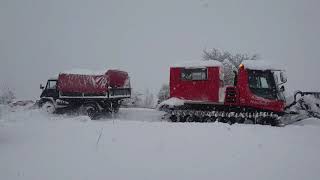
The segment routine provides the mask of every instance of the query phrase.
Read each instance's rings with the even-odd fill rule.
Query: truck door
[[[57,88],[57,80],[48,80],[46,87],[43,93],[42,92],[42,97],[51,97],[55,99],[56,99],[60,96],[59,95]]]

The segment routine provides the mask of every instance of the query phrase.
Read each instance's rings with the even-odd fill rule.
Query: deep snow
[[[6,107],[1,107],[0,128],[0,179],[6,180],[23,179],[37,180],[104,179],[192,179],[266,179],[264,180],[279,179],[318,179],[320,175],[319,157],[320,143],[320,121],[316,119],[310,119],[283,128],[255,125],[232,125],[217,123],[173,123],[161,121],[161,112],[145,109],[120,109],[120,113],[117,117],[95,121],[90,120],[84,116],[77,117],[75,116],[47,115],[37,110],[16,110],[12,112]]]

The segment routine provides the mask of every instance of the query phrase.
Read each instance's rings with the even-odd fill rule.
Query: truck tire
[[[112,102],[112,112],[114,113],[118,113],[120,108],[120,102],[118,101],[114,101],[116,102]]]
[[[114,107],[113,110],[114,113],[118,113],[120,108],[120,106],[116,106],[118,107]]]
[[[170,118],[171,122],[177,122],[178,118],[176,115],[172,115],[168,118]]]
[[[47,101],[43,103],[41,107],[42,111],[46,112],[46,113],[50,114],[54,113],[56,109],[55,108],[54,104],[50,101]]]
[[[97,116],[98,110],[98,108],[95,104],[91,103],[89,104],[84,105],[84,112],[91,120],[95,120]]]

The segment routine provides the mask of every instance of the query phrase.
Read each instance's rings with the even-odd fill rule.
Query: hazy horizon
[[[164,0],[160,1],[146,0],[111,0],[107,1],[95,0],[90,1],[80,0],[0,0],[0,89],[6,87],[14,89],[18,98],[27,99],[36,99],[40,94],[39,83],[45,83],[48,78],[62,71],[77,68],[82,68],[96,70],[111,68],[118,68],[129,72],[134,89],[143,91],[148,88],[152,93],[157,93],[162,84],[169,82],[169,65],[177,62],[189,60],[201,60],[203,49],[217,48],[235,53],[258,53],[266,61],[284,66],[288,74],[288,82],[287,86],[289,91],[302,90],[319,91],[320,86],[317,82],[317,72],[320,65],[319,42],[320,25],[318,22],[320,2],[315,0],[306,1],[290,0],[277,1],[273,0],[264,1],[248,0],[239,1],[191,0]]]

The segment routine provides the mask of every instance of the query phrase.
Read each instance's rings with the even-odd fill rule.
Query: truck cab
[[[284,78],[280,78],[283,80],[279,83],[277,73],[276,71],[268,70],[264,71],[260,70],[248,70],[249,87],[252,93],[260,97],[267,99],[272,99],[285,100],[283,94],[284,88],[285,87],[280,85],[283,85],[281,84],[286,82],[287,81],[282,79]],[[281,77],[284,77],[283,72],[279,70],[280,72]]]
[[[280,69],[267,66],[259,65],[259,61],[244,61],[239,67],[237,74],[235,78],[235,85],[230,87],[226,87],[226,92],[225,105],[234,105],[244,107],[249,107],[255,109],[262,109],[280,113],[284,111],[285,103],[284,88],[283,84],[287,82],[287,80],[284,71]]]
[[[57,88],[58,82],[58,80],[56,79],[49,79],[47,82],[45,87],[41,85],[40,84],[40,89],[42,89],[43,90],[40,96],[40,98],[49,97],[55,99],[57,99],[59,97],[59,93]]]

